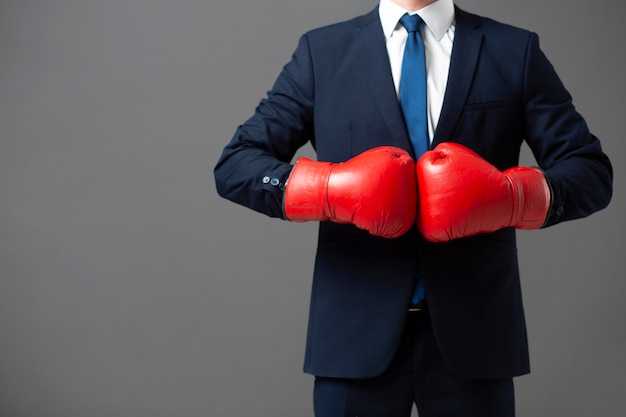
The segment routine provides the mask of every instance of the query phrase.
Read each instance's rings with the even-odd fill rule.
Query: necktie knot
[[[405,28],[409,33],[414,32],[418,32],[421,24],[422,20],[419,15],[415,14],[411,15],[405,14],[401,17],[400,22]]]

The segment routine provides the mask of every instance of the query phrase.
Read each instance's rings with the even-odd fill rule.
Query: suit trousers
[[[414,402],[420,417],[512,417],[515,415],[513,378],[495,379],[468,379],[457,376],[444,362],[439,351],[427,311],[409,312],[401,343],[390,365],[384,373],[371,379],[351,379],[316,377],[314,388],[314,408],[316,417],[410,417]]]

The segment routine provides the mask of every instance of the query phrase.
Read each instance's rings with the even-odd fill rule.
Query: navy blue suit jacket
[[[434,332],[444,359],[452,369],[467,377],[509,377],[529,372],[528,348],[520,287],[514,230],[508,228],[492,233],[436,244],[426,242],[415,228],[398,239],[381,239],[349,225],[321,222],[311,298],[305,365],[305,371],[320,376],[359,378],[373,377],[386,369],[397,348],[418,271],[423,275]],[[214,170],[219,195],[268,215],[282,218],[283,186],[292,168],[291,161],[296,151],[310,140],[320,161],[344,161],[376,146],[389,145],[412,151],[393,84],[382,28],[377,9],[363,16],[309,32],[302,37],[294,54],[253,116],[237,129]],[[455,35],[448,84],[432,147],[449,140],[468,146],[501,170],[518,165],[521,144],[525,139],[553,189],[552,206],[546,226],[588,215],[606,206],[611,198],[612,168],[599,143],[574,108],[569,95],[539,47],[537,35],[456,9]]]

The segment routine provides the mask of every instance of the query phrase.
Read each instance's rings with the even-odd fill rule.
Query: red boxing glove
[[[407,152],[398,148],[386,146],[369,150],[343,163],[334,163],[313,161],[307,158],[300,158],[296,163],[286,184],[284,207],[286,218],[292,221],[331,221],[339,223],[350,223],[375,235],[390,238],[398,237],[407,232],[415,222],[415,209],[417,202],[415,164]]]
[[[521,229],[538,229],[544,224],[551,203],[551,192],[547,181],[541,170],[535,168],[521,167],[512,168],[502,172],[471,150],[457,143],[444,143],[439,145],[432,151],[425,152],[417,164],[417,173],[420,204],[418,209],[417,222],[418,227],[426,239],[435,242],[443,242],[482,233],[492,232],[505,227],[513,227]]]

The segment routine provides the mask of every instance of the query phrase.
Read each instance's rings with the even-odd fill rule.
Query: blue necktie
[[[427,116],[426,73],[424,45],[419,29],[422,21],[418,15],[410,15],[406,14],[401,17],[400,22],[408,32],[408,36],[404,52],[400,84],[400,103],[411,142],[417,159],[429,148]],[[425,299],[423,280],[418,277],[411,304],[416,305]]]
[[[408,35],[404,52],[400,84],[400,102],[409,136],[417,159],[428,150],[429,146],[427,115],[426,74],[424,44],[419,30],[422,20],[418,15],[412,15],[404,14],[399,22],[407,29]]]

